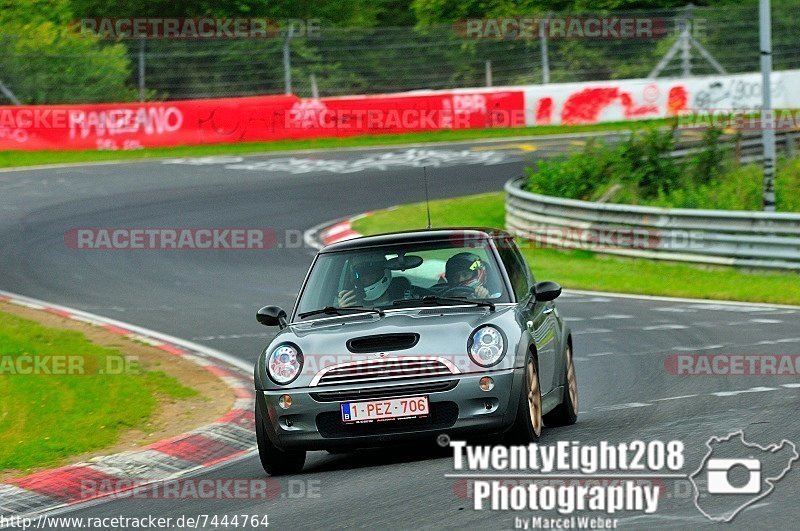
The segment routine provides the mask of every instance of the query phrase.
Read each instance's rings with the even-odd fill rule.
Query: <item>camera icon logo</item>
[[[707,470],[707,490],[709,494],[758,494],[761,490],[761,462],[757,459],[742,458],[744,459],[709,459],[706,466]],[[750,473],[747,481],[744,485],[736,486],[730,481],[730,473],[738,467],[743,467]]]
[[[742,431],[737,431],[724,436],[713,436],[706,443],[707,452],[699,466],[688,478],[693,485],[694,493],[693,501],[698,510],[710,520],[718,522],[729,522],[743,510],[769,495],[800,459],[796,444],[786,439],[764,446],[746,441]]]

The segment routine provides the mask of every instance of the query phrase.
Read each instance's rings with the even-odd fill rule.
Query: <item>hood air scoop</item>
[[[347,347],[350,352],[357,353],[369,353],[402,350],[411,348],[419,342],[420,335],[415,333],[397,333],[393,334],[385,334],[365,336],[351,339],[347,341]]]

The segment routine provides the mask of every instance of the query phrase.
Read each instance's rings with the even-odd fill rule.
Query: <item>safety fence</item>
[[[580,249],[609,254],[651,259],[749,267],[800,270],[800,214],[689,209],[673,209],[566,199],[532,193],[523,189],[524,180],[521,176],[506,183],[506,227],[509,231],[538,245],[571,249]],[[779,138],[783,145],[797,147],[797,139],[789,133],[780,133]],[[692,148],[683,148],[683,153],[676,152],[675,156],[685,156]]]
[[[580,12],[544,12],[533,7],[511,16],[458,20],[450,24],[441,20],[415,20],[414,16],[393,22],[395,26],[347,28],[312,19],[311,26],[240,39],[228,35],[194,38],[183,33],[171,37],[165,34],[138,36],[129,31],[106,35],[100,20],[96,36],[49,25],[5,24],[0,35],[0,81],[9,91],[0,90],[0,101],[13,101],[9,94],[24,104],[93,103],[128,101],[158,101],[288,94],[308,97],[393,92],[426,89],[448,90],[467,87],[505,86],[664,77],[671,78],[758,71],[759,62],[758,2],[734,4],[614,11],[588,7]],[[772,40],[775,70],[800,69],[800,36],[794,16],[797,7],[791,1],[773,0]],[[131,11],[158,17],[151,9],[115,7],[116,17],[130,16]],[[634,31],[625,31],[632,20]]]

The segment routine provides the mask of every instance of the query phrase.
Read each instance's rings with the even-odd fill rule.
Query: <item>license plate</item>
[[[343,423],[355,423],[392,420],[402,418],[428,416],[430,412],[428,397],[422,396],[356,402],[340,403],[342,418]]]

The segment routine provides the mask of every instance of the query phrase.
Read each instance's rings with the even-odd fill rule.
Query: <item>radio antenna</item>
[[[427,171],[427,166],[423,166],[424,183],[425,189],[425,193],[427,216],[427,229],[430,230],[431,228],[431,218],[429,200],[428,186]]]

